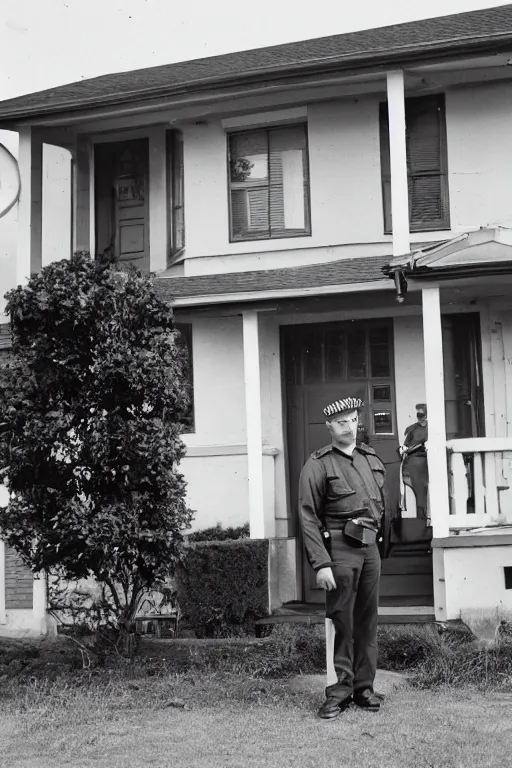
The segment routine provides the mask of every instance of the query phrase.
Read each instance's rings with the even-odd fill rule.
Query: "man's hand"
[[[336,588],[336,582],[334,578],[333,572],[331,567],[323,567],[318,570],[316,577],[317,586],[326,590],[330,591]]]

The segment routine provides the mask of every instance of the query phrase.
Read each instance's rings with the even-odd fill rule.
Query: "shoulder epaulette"
[[[377,455],[374,449],[372,448],[368,445],[364,443],[360,443],[357,445],[357,449],[362,453],[366,455]]]
[[[329,453],[333,450],[333,447],[331,443],[330,445],[324,446],[324,447],[313,452],[310,456],[310,458],[317,459],[321,458]]]

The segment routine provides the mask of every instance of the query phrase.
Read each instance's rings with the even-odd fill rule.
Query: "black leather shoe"
[[[381,698],[368,689],[365,690],[355,693],[353,699],[355,705],[367,711],[380,711]]]
[[[344,701],[340,702],[336,699],[328,697],[321,706],[317,714],[320,719],[333,719],[339,716],[347,707],[351,701],[351,697],[350,697]]]

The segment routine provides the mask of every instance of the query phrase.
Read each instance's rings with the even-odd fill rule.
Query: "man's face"
[[[334,442],[343,445],[351,445],[356,441],[359,419],[358,410],[354,410],[334,415],[326,424],[329,431]]]

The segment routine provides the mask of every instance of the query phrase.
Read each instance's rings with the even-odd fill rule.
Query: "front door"
[[[123,265],[134,265],[144,271],[149,271],[149,152],[148,139],[137,139],[111,143],[103,143],[95,145],[95,200],[96,222],[96,251],[99,255],[107,250],[112,250]]]
[[[398,440],[396,423],[393,360],[393,329],[392,320],[380,320],[288,326],[283,329],[287,410],[288,453],[291,501],[295,510],[298,506],[298,481],[301,469],[311,452],[330,442],[322,409],[328,403],[345,396],[361,397],[365,404],[362,420],[361,437],[373,447],[386,466],[388,489],[391,504],[396,507],[399,500],[399,471]],[[304,599],[308,602],[322,602],[325,594],[316,587],[314,573],[303,556]]]

